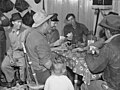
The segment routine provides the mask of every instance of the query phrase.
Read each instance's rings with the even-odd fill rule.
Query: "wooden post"
[[[97,31],[98,22],[100,11],[100,9],[96,9],[97,11],[97,15],[96,19],[97,17],[96,21],[94,33],[95,36]]]

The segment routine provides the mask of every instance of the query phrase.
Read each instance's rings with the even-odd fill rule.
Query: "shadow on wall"
[[[35,0],[24,0],[28,2],[27,3],[31,6],[31,10],[35,11],[36,12],[40,11],[43,7],[43,0],[39,1],[41,2],[37,4],[33,1]],[[7,13],[3,13],[9,18],[11,18],[11,14],[16,13],[14,12],[19,12],[14,8],[13,10]],[[10,27],[5,27],[6,35],[7,39],[8,37],[8,31],[9,33],[8,28]],[[6,42],[7,43],[6,50],[8,50],[10,43],[8,39]],[[21,13],[22,16],[26,14],[28,11],[28,9],[24,11]],[[15,5],[16,0],[11,0]],[[23,26],[22,29],[25,29]]]
[[[43,7],[43,0],[39,1],[41,2],[37,4],[33,1],[35,0],[24,0],[27,1],[29,5],[30,5],[32,10],[36,12],[40,11]],[[15,9],[13,9],[13,10],[7,13],[4,14],[9,18],[10,18],[12,13],[19,12]],[[21,15],[23,16],[28,10],[26,10],[22,12]],[[16,0],[11,0],[15,5]]]

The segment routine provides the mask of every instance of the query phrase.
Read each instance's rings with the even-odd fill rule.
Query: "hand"
[[[85,46],[85,43],[81,43],[82,46]]]
[[[76,45],[76,47],[84,47],[85,45],[85,43],[78,42]]]
[[[88,53],[95,54],[99,54],[99,52],[98,48],[94,46],[90,46],[90,50],[89,48]]]
[[[104,46],[104,44],[105,44],[103,39],[100,39],[100,40],[90,44],[89,46],[94,46],[98,48],[100,48]]]
[[[10,62],[11,66],[15,66],[16,64],[14,60],[15,59],[10,58]]]
[[[64,36],[60,36],[60,40],[65,40],[65,37]]]
[[[81,48],[76,48],[72,50],[72,52],[83,51],[85,49]]]
[[[15,64],[15,62],[11,55],[8,55],[8,58],[9,56],[11,66],[14,66]]]
[[[82,49],[85,51],[87,50],[87,52],[90,48],[91,47],[87,46]]]
[[[14,62],[11,58],[10,63],[11,64],[12,64],[13,66]]]
[[[60,39],[59,41],[58,39],[57,41],[51,44],[50,46],[59,46],[61,43]]]
[[[48,69],[50,69],[50,68],[52,65],[52,61],[50,60],[47,61],[49,62],[46,62],[44,66]]]

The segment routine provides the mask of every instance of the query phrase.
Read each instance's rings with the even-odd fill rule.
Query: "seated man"
[[[13,14],[12,15],[12,16],[10,20],[11,22],[11,27],[9,31],[10,31],[9,34],[10,46],[8,52],[7,50],[7,55],[5,57],[1,66],[2,70],[6,77],[7,81],[8,82],[7,87],[11,87],[16,85],[15,80],[17,78],[14,78],[15,73],[14,73],[15,71],[13,67],[18,66],[19,68],[20,76],[20,80],[18,80],[19,84],[23,84],[24,78],[25,61],[24,57],[23,48],[21,43],[22,43],[24,39],[23,40],[24,32],[23,34],[24,30],[21,30],[22,21],[22,17],[21,17],[20,13],[15,13]],[[19,79],[18,77],[17,79]]]
[[[58,39],[59,41],[60,34],[59,36],[59,32],[56,27],[57,27],[58,21],[59,21],[57,17],[58,15],[56,12],[51,19],[51,23],[50,21],[51,27],[48,33],[47,32],[47,37],[51,47],[55,45],[54,44]]]
[[[77,22],[74,14],[70,13],[66,16],[66,19],[68,23],[68,24],[64,26],[63,32],[65,37],[71,34],[72,32],[73,37],[71,41],[72,44],[75,44],[80,45],[82,43],[86,43],[86,38],[84,42],[83,37],[83,35],[87,36],[88,34],[88,28],[83,24]]]

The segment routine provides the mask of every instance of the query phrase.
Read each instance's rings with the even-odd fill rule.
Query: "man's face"
[[[13,27],[17,29],[20,29],[22,24],[22,20],[16,20],[14,21],[13,22]]]
[[[75,22],[75,18],[72,16],[70,16],[67,21],[68,21],[68,24],[72,24],[72,26]]]
[[[50,24],[51,28],[56,29],[58,22],[56,21],[51,21]]]

